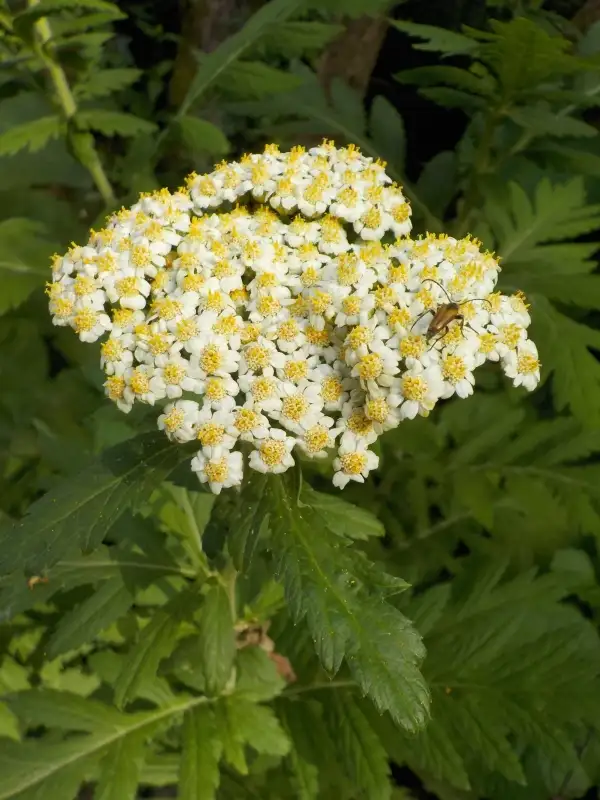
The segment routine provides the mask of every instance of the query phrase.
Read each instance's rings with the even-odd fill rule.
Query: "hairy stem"
[[[67,123],[73,123],[78,110],[78,106],[65,73],[61,66],[50,53],[48,45],[52,38],[52,32],[50,24],[46,17],[42,17],[34,23],[37,54],[47,68],[51,83],[57,100],[62,110]],[[95,146],[91,143],[84,148],[76,148],[79,159],[83,166],[87,169],[106,205],[115,205],[115,196],[113,190],[104,170]],[[32,7],[38,4],[39,0],[28,0],[28,5]]]

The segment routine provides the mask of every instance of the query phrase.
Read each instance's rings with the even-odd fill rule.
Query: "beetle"
[[[481,298],[474,298],[459,303],[452,301],[446,289],[437,280],[428,278],[421,282],[432,282],[439,286],[448,298],[448,302],[443,304],[434,312],[427,329],[425,337],[428,342],[437,335],[438,337],[431,346],[432,347],[446,334],[448,327],[454,320],[458,320],[462,334],[465,322],[464,316],[460,311],[460,307],[466,303],[478,300],[486,303],[491,306],[488,300]],[[417,317],[412,327],[429,311],[427,308],[422,314]]]

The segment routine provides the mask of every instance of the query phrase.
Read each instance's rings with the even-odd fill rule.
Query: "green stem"
[[[33,24],[36,37],[36,52],[46,67],[57,99],[67,123],[73,123],[78,110],[78,106],[65,73],[61,66],[50,54],[48,46],[52,38],[52,32],[50,24],[46,17],[42,17]],[[115,196],[111,185],[106,175],[92,139],[91,145],[77,150],[80,161],[90,174],[107,207],[115,204]],[[29,7],[36,6],[40,0],[28,0]]]

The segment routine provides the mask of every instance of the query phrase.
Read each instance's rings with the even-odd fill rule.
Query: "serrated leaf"
[[[48,265],[50,256],[56,249],[56,243],[48,239],[45,226],[31,220],[19,218],[0,221],[0,276],[2,280],[2,291],[0,295],[0,314],[18,306],[38,287],[42,286],[49,275]]]
[[[74,91],[78,98],[86,99],[105,96],[115,92],[120,91],[138,80],[141,74],[141,70],[130,68],[111,68],[93,71],[80,83],[74,87]]]
[[[277,572],[283,582],[291,612],[297,621],[305,617],[321,662],[328,671],[337,672],[344,657],[352,675],[364,692],[368,694],[380,711],[388,710],[398,723],[413,731],[425,723],[428,706],[427,689],[419,673],[418,664],[424,654],[420,639],[406,618],[378,594],[371,595],[368,584],[364,583],[366,560],[357,563],[348,549],[334,536],[330,534],[315,510],[297,502],[298,488],[290,477],[271,480],[267,496],[271,506],[272,548],[277,560]]]
[[[375,145],[385,160],[397,165],[399,170],[404,171],[406,151],[406,135],[402,117],[393,105],[383,96],[379,95],[373,101],[370,112],[369,128]]]
[[[411,36],[425,41],[425,43],[413,44],[414,49],[437,52],[447,55],[454,55],[469,54],[476,50],[478,43],[469,37],[459,33],[440,27],[390,19],[390,25]]]
[[[380,520],[367,510],[346,501],[337,496],[315,491],[308,484],[304,484],[302,490],[302,499],[310,506],[317,511],[331,531],[341,536],[345,536],[355,540],[368,540],[370,536],[381,537],[385,535],[385,529]]]
[[[134,800],[138,795],[138,786],[140,771],[144,753],[146,732],[138,733],[131,733],[127,736],[120,739],[110,746],[99,767],[99,779],[94,792],[94,800]]]
[[[471,94],[488,96],[493,92],[494,86],[492,81],[477,74],[461,68],[441,65],[414,68],[403,71],[394,75],[395,79],[402,83],[413,84],[419,86],[431,86],[446,85]]]
[[[234,697],[225,699],[228,719],[232,730],[235,730],[238,740],[249,745],[259,754],[278,756],[284,756],[289,752],[290,742],[272,709],[268,706],[256,704]]]
[[[526,106],[512,109],[509,113],[510,118],[518,124],[528,130],[532,135],[539,136],[568,137],[592,137],[598,135],[598,130],[591,125],[567,115],[560,115],[549,109],[538,106]]]
[[[0,574],[7,574],[16,569],[24,569],[35,575],[42,574],[77,543],[84,550],[90,551],[99,545],[108,531],[127,509],[151,492],[188,454],[185,447],[173,446],[161,434],[145,434],[106,451],[88,467],[65,481],[32,505],[22,521],[0,525]]]
[[[182,615],[193,610],[193,598],[186,592],[178,595],[162,609],[155,612],[151,620],[141,633],[138,640],[130,649],[115,685],[115,703],[120,709],[134,699],[141,684],[155,677],[161,660],[169,655],[172,650]]]
[[[386,751],[352,696],[348,694],[339,697],[332,692],[324,704],[325,720],[346,774],[351,775],[352,782],[364,796],[376,800],[388,800],[391,796],[391,788],[389,764]]]
[[[420,92],[423,96],[436,103],[446,108],[457,108],[462,110],[466,113],[473,113],[481,111],[486,108],[486,100],[481,97],[456,89],[448,87],[427,87],[421,89]]]
[[[101,731],[110,732],[125,726],[128,721],[127,717],[104,703],[75,695],[70,692],[65,692],[48,689],[32,689],[34,690],[17,692],[9,697],[8,703],[18,717],[32,727],[42,726],[70,731],[82,731],[93,733]]]
[[[76,117],[82,127],[96,131],[108,137],[118,135],[126,137],[153,133],[156,128],[155,124],[141,118],[128,113],[97,109],[80,111]]]
[[[186,116],[178,119],[178,124],[180,128],[183,139],[187,147],[193,152],[205,152],[217,156],[226,154],[230,149],[230,144],[228,140],[218,127],[207,121],[196,117]]]
[[[213,711],[204,705],[187,712],[184,718],[182,734],[182,749],[179,782],[179,800],[214,800],[219,784],[219,763],[223,748]]]
[[[48,116],[12,127],[0,135],[0,155],[13,155],[21,150],[25,149],[31,152],[37,152],[47,145],[51,140],[60,137],[62,130],[61,118],[57,116]]]
[[[82,604],[71,609],[61,620],[50,639],[48,647],[48,655],[53,658],[62,653],[78,648],[83,644],[92,640],[97,634],[124,615],[133,603],[133,596],[120,576],[107,581]]]
[[[224,588],[220,583],[211,587],[205,598],[200,623],[200,634],[202,646],[202,665],[209,694],[218,695],[223,689],[230,678],[236,651],[234,629],[234,622],[229,598]]]
[[[281,694],[286,685],[285,681],[279,674],[274,662],[261,647],[254,646],[241,649],[238,656],[236,664],[237,677],[235,695],[254,702],[260,702],[270,700]]]
[[[344,27],[342,25],[312,21],[292,21],[277,26],[276,30],[267,36],[266,43],[270,48],[279,53],[284,53],[287,57],[296,56],[301,56],[315,52],[320,52],[331,40],[344,31]]]
[[[250,48],[266,34],[284,22],[302,6],[303,0],[274,0],[258,10],[243,27],[240,31],[227,39],[214,51],[203,59],[201,64],[197,71],[179,110],[178,117],[185,116],[193,105],[216,80],[246,51]]]
[[[88,9],[105,13],[116,14],[121,15],[116,5],[110,2],[103,0],[39,0],[39,2],[20,12],[19,18],[34,20],[44,16],[48,16],[59,13],[66,10],[75,10]]]

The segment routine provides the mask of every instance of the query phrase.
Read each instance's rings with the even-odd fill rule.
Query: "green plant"
[[[403,19],[390,22],[395,37],[410,36],[422,64],[397,74],[402,86],[416,87],[429,103],[464,112],[464,130],[456,148],[441,139],[439,152],[419,170],[406,110],[380,94],[367,101],[339,79],[325,87],[317,56],[370,4],[331,2],[324,7],[272,0],[179,75],[179,102],[169,107],[164,88],[174,75],[167,34],[135,8],[94,1],[44,0],[0,11],[2,78],[0,85],[0,372],[2,380],[0,427],[0,798],[75,798],[81,790],[101,799],[136,797],[140,787],[154,796],[209,797],[406,797],[390,764],[409,767],[413,790],[444,798],[577,798],[599,785],[598,540],[600,529],[597,456],[600,391],[596,230],[599,222],[597,104],[600,81],[598,24],[581,35],[542,3],[490,3],[482,26],[451,30]],[[333,495],[328,464],[306,462],[300,474],[253,478],[239,493],[205,494],[185,463],[193,452],[153,435],[154,415],[135,410],[125,418],[103,401],[96,351],[50,325],[42,292],[49,257],[119,205],[166,183],[175,188],[189,169],[204,170],[211,158],[254,147],[264,139],[311,144],[325,135],[384,159],[412,202],[416,231],[472,232],[502,257],[501,290],[525,289],[541,354],[543,386],[533,395],[507,390],[497,373],[483,369],[480,392],[465,402],[448,401],[427,418],[404,423],[381,439],[380,470],[364,484]],[[161,57],[151,71],[137,64],[122,26],[125,10],[138,30],[151,30]],[[432,696],[430,720],[422,712],[426,691]]]

